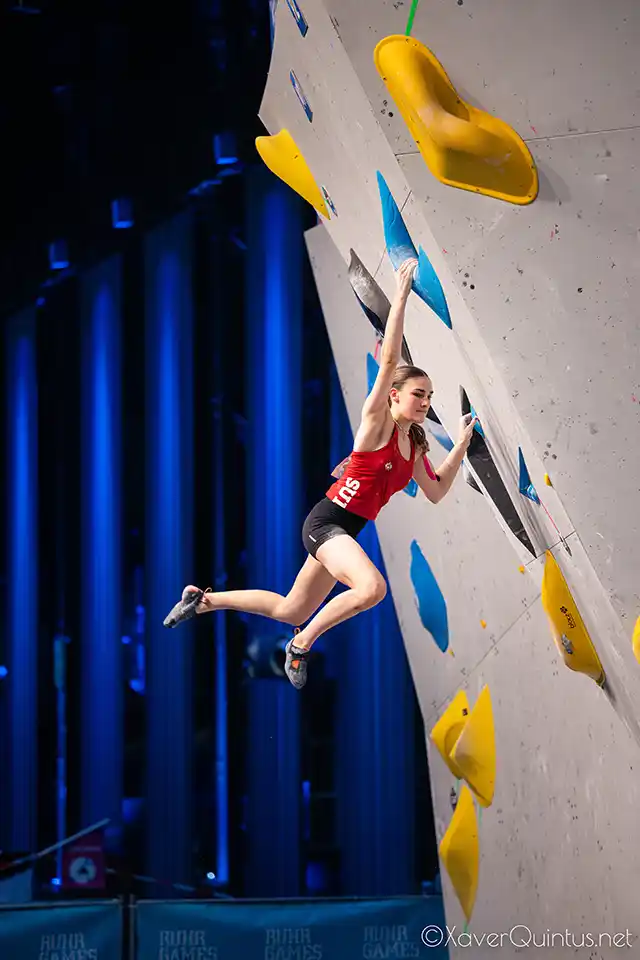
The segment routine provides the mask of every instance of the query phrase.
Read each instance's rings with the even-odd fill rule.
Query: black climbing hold
[[[352,248],[350,252],[349,278],[352,288],[367,318],[380,338],[383,338],[390,307],[390,302],[380,287],[362,263]],[[414,364],[405,338],[403,336],[402,349],[402,358],[409,366]]]
[[[483,495],[483,492],[477,483],[475,479],[471,473],[467,469],[465,477],[467,483],[473,490],[477,492],[481,495]]]
[[[485,438],[474,429],[467,453],[469,462],[482,482],[486,491],[513,534],[535,558],[536,553],[525,529],[522,521],[488,449]],[[460,386],[461,407],[463,415],[471,413],[471,404],[464,388]]]

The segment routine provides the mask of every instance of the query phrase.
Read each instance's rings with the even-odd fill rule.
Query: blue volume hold
[[[375,383],[379,368],[379,364],[370,352],[367,355],[367,376],[368,388],[367,395],[369,395]]]
[[[486,438],[477,413],[471,404],[470,411],[472,417],[478,420],[474,427],[474,430],[477,431],[480,436],[484,439]]]
[[[449,646],[449,635],[447,610],[445,600],[431,569],[416,540],[411,543],[411,577],[420,616],[423,626],[431,635],[437,646],[442,652],[446,652]]]
[[[385,243],[390,260],[396,271],[406,259],[418,259],[418,254],[409,234],[398,207],[381,173],[377,171],[377,176],[382,208]]]
[[[418,486],[416,481],[413,477],[404,489],[404,492],[409,496],[414,498],[417,496]]]
[[[434,269],[424,250],[420,246],[418,267],[414,276],[414,289],[449,329],[453,328],[446,300],[442,286]]]
[[[412,241],[399,209],[381,173],[377,171],[377,177],[381,201],[385,241],[386,248],[393,267],[396,271],[406,259],[418,259],[418,264],[413,279],[412,289],[436,314],[444,322],[447,327],[452,328],[451,320],[443,289],[438,277],[424,250],[420,248],[419,254]]]
[[[524,458],[521,448],[518,448],[519,456],[519,492],[540,506],[541,502],[533,485]]]

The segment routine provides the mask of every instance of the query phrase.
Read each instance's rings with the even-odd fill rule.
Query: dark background
[[[55,692],[51,683],[53,635],[79,635],[78,585],[81,535],[79,514],[80,338],[76,280],[82,270],[117,251],[123,255],[124,353],[124,633],[134,633],[144,574],[144,353],[142,239],[144,231],[189,204],[196,208],[195,345],[196,434],[205,450],[211,434],[214,399],[222,390],[213,375],[214,335],[209,321],[213,300],[225,310],[223,382],[227,480],[244,490],[244,367],[245,171],[258,162],[254,138],[265,132],[257,117],[270,59],[270,18],[267,0],[185,0],[172,4],[94,0],[91,4],[46,0],[16,4],[3,1],[0,16],[0,130],[3,170],[2,229],[0,233],[0,314],[3,324],[13,312],[38,299],[39,462],[41,575],[38,602],[41,636],[39,670],[40,759],[39,846],[55,841]],[[303,470],[307,510],[327,487],[329,456],[329,382],[333,363],[311,270],[304,255]],[[202,631],[195,640],[195,781],[198,848],[194,860],[194,883],[198,884],[211,866],[215,843],[211,805],[213,756],[212,645]],[[241,743],[245,732],[245,626],[239,618],[229,618],[229,725],[231,741],[231,894],[243,894],[242,798],[244,786]],[[418,868],[416,887],[437,870],[421,719],[416,703],[416,788]],[[124,797],[144,795],[144,695],[126,684]],[[197,456],[196,572],[204,585],[212,566],[213,517],[211,456]],[[78,765],[80,737],[78,654],[72,641],[69,648],[69,831],[80,828]],[[119,872],[116,889],[132,884],[128,875],[144,871],[143,826],[131,809],[118,850],[110,862]],[[230,583],[244,586],[245,516],[239,509],[228,522],[226,564]],[[330,690],[316,687],[308,711],[304,736],[320,738]],[[131,198],[136,225],[130,230],[113,230],[111,203],[117,197]],[[229,168],[216,167],[214,135],[231,134],[238,162]],[[70,260],[67,270],[51,270],[49,245],[64,239]],[[305,205],[305,229],[316,223],[315,211]],[[6,578],[3,556],[1,605],[5,608]],[[4,450],[5,416],[0,423]]]

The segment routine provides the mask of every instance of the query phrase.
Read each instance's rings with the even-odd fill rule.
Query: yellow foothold
[[[550,478],[548,474],[546,472],[544,475],[544,480],[546,485],[550,487],[552,487],[552,483]]]
[[[486,621],[482,619],[481,620],[480,622],[483,629],[486,629],[487,625]]]
[[[525,573],[525,567],[522,565],[520,565],[519,568],[518,567],[520,573],[523,574]]]
[[[374,52],[375,65],[432,174],[445,184],[520,205],[529,204],[536,198],[539,188],[538,175],[533,158],[526,144],[513,128],[498,118],[463,101],[453,86],[443,67],[431,51],[414,38],[403,35],[391,35],[380,41]]]
[[[603,668],[569,588],[557,562],[549,550],[547,551],[541,593],[542,604],[548,617],[554,640],[567,666],[574,671],[583,673],[592,679],[600,686],[604,686],[605,676]]]
[[[470,715],[451,752],[451,760],[461,772],[462,777],[472,790],[481,805],[487,807],[491,805],[494,794],[496,770],[496,754],[494,722],[489,687],[485,686],[482,690]]]
[[[448,652],[451,657],[455,657],[454,651],[450,648]]]
[[[443,864],[446,869],[467,921],[470,922],[477,893],[480,855],[479,846],[478,825],[474,801],[469,789],[462,785],[455,810],[448,828],[440,844],[439,851]]]
[[[321,214],[326,218],[331,219],[323,196],[304,158],[288,130],[284,129],[275,135],[258,137],[255,142],[257,150],[266,166],[292,189],[305,199]]]
[[[454,747],[470,715],[469,703],[465,691],[459,691],[431,730],[430,737],[450,770],[457,779],[463,779],[461,772],[451,755]]]
[[[635,626],[633,633],[632,641],[633,651],[636,658],[640,664],[640,617],[638,617]]]

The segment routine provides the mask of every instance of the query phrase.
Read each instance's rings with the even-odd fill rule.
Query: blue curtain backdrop
[[[123,779],[122,655],[121,508],[121,442],[122,420],[121,380],[121,261],[116,256],[81,276],[82,369],[81,382],[82,408],[81,480],[82,502],[81,625],[82,699],[82,826],[88,825],[108,816],[116,824],[121,820]]]
[[[259,166],[248,174],[248,203],[246,311],[246,400],[249,425],[247,447],[247,586],[287,594],[305,557],[302,550],[301,382],[302,240],[300,203],[296,195],[265,169]],[[284,679],[253,679],[248,688],[249,705],[246,894],[250,896],[292,896],[300,891],[300,694]],[[248,623],[249,636],[267,644],[275,642],[278,634],[290,638],[293,628],[255,616]]]
[[[163,618],[180,596],[184,586],[193,579],[192,526],[194,513],[193,452],[193,382],[192,225],[190,213],[181,214],[148,234],[145,241],[146,347],[146,552],[147,732],[147,870],[161,882],[186,882],[191,877],[192,769],[193,718],[192,713],[192,620],[173,631],[163,627]]]
[[[338,831],[342,855],[342,894],[358,896],[384,896],[416,892],[415,871],[414,754],[415,694],[390,588],[381,604],[341,625],[332,634],[326,645],[336,675],[338,714],[336,749]],[[339,463],[352,449],[353,435],[337,374],[334,367],[331,385],[331,464]],[[370,522],[357,540],[375,565],[387,577],[375,526]],[[357,664],[357,669],[347,669],[347,664]]]
[[[7,330],[6,353],[6,448],[5,456],[6,486],[7,599],[6,642],[8,676],[1,682],[7,686],[7,706],[2,734],[7,764],[0,788],[0,806],[3,828],[2,845],[12,850],[34,851],[37,844],[37,767],[38,553],[38,400],[36,358],[36,308],[29,308],[9,320]]]
[[[216,590],[229,589],[226,570],[226,543],[227,537],[225,463],[225,452],[228,436],[225,429],[229,410],[224,393],[225,379],[226,350],[231,339],[227,326],[225,271],[226,262],[220,235],[215,235],[211,240],[209,267],[212,293],[213,355],[214,394],[211,452],[214,478],[212,494],[214,503],[212,539],[214,550],[213,585]],[[227,636],[228,617],[233,615],[224,610],[215,612],[212,618],[215,632],[215,698],[211,708],[215,726],[215,758],[214,763],[216,835],[216,880],[223,886],[230,882],[230,819],[229,770],[230,749],[229,738],[228,659]],[[233,529],[233,516],[228,522]],[[232,496],[234,489],[233,483],[230,488]]]

